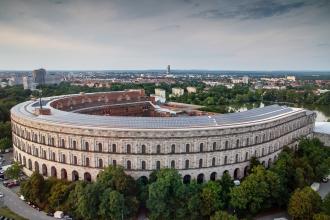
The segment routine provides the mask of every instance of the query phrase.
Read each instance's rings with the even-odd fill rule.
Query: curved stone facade
[[[35,101],[24,102],[14,107],[11,111],[14,152],[14,159],[24,165],[24,169],[27,174],[37,171],[43,175],[72,180],[95,180],[99,171],[104,167],[110,165],[119,165],[124,167],[126,172],[136,178],[143,176],[148,177],[152,170],[168,167],[177,169],[182,175],[185,182],[195,178],[200,181],[220,178],[224,172],[228,171],[234,178],[240,178],[246,175],[250,158],[255,155],[266,167],[272,163],[285,145],[291,146],[296,149],[298,139],[312,134],[315,120],[315,113],[302,109],[296,109],[274,105],[257,110],[252,110],[241,113],[227,114],[223,116],[204,116],[164,118],[144,117],[123,117],[86,115],[60,110],[52,107],[52,103],[64,97],[51,97],[43,100],[43,107],[50,110],[50,114],[44,115],[37,115],[35,109],[39,103]],[[113,121],[118,120],[118,127]]]

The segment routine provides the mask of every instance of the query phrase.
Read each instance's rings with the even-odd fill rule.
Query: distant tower
[[[46,70],[44,69],[36,69],[38,70],[33,70],[32,73],[33,83],[37,83],[39,85],[44,85],[45,83],[46,74]]]
[[[171,74],[170,65],[168,65],[167,68],[167,72],[165,73],[170,74]]]

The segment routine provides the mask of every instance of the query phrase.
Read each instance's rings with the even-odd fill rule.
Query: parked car
[[[0,193],[0,198],[3,198],[4,196],[4,195],[1,191]]]
[[[240,180],[235,180],[233,181],[235,186],[239,186],[240,184]]]
[[[311,186],[312,189],[317,192],[318,190],[319,192],[320,184],[321,183],[314,182]]]
[[[54,213],[54,217],[58,219],[62,219],[64,215],[63,211],[57,211]]]

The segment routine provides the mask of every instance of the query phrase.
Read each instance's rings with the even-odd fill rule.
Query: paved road
[[[47,216],[45,212],[40,212],[33,208],[28,205],[17,196],[14,192],[0,184],[0,191],[5,195],[3,199],[5,204],[9,209],[23,217],[32,220],[54,220],[54,218]]]
[[[322,198],[324,198],[326,194],[330,192],[330,181],[326,182],[328,183],[321,183],[320,186],[319,193]]]

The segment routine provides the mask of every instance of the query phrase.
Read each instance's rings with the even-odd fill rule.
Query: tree
[[[211,220],[237,220],[237,217],[229,214],[227,212],[223,211],[217,211],[212,217],[211,215]]]
[[[209,181],[209,182],[205,184],[202,190],[201,195],[201,206],[202,204],[201,210],[203,215],[206,216],[210,216],[217,210],[222,209],[224,205],[221,196],[221,190],[222,192],[221,185],[217,182],[213,181]]]
[[[124,206],[125,200],[123,195],[117,191],[113,191],[112,189],[108,189],[102,194],[101,199],[101,201],[99,211],[99,215],[104,219],[111,219],[115,220],[120,219],[124,216]]]
[[[330,215],[330,193],[328,193],[324,198],[322,204],[322,210],[325,214]]]
[[[149,186],[149,198],[147,202],[147,206],[150,211],[150,219],[175,219],[177,214],[177,210],[182,208],[186,201],[182,201],[183,195],[182,193],[184,189],[181,176],[176,170],[170,169],[162,169],[157,174],[157,180]]]
[[[1,139],[0,140],[0,149],[3,153],[4,150],[12,147],[12,142],[10,138],[6,137]]]
[[[41,204],[44,200],[45,195],[44,191],[45,181],[42,175],[36,172],[34,172],[30,177],[28,180],[23,182],[20,188],[21,194],[29,201],[36,202],[34,203]]]
[[[83,216],[84,219],[97,219],[98,217],[98,210],[100,202],[100,195],[101,195],[103,191],[99,185],[97,184],[89,184],[84,188],[84,192],[78,197],[77,206],[77,210],[76,210],[79,215],[79,216]]]
[[[330,216],[324,213],[317,213],[319,214],[315,214],[313,217],[313,220],[330,220]]]
[[[306,188],[295,190],[290,199],[288,207],[288,213],[295,219],[312,219],[313,215],[318,212],[320,211],[322,200],[321,202],[321,197],[313,190],[309,187],[304,187]]]
[[[53,210],[63,210],[61,207],[63,206],[65,201],[66,201],[69,194],[69,190],[70,188],[68,183],[63,181],[57,180],[55,184],[51,187],[50,192],[50,196],[48,197],[48,201],[49,207]]]
[[[274,172],[266,171],[264,167],[260,165],[254,168],[249,176],[242,182],[240,186],[232,188],[230,195],[231,197],[230,203],[233,208],[237,209],[238,213],[242,215],[251,214],[255,214],[261,209],[266,207],[270,204],[267,200],[273,200],[278,198],[280,194],[280,181],[279,177]]]
[[[5,172],[6,177],[8,177],[10,179],[18,179],[20,175],[21,171],[21,165],[17,162],[16,162],[12,164],[13,165],[9,167]]]
[[[234,186],[233,180],[232,179],[228,172],[225,172],[222,176],[219,182],[222,188],[221,195],[222,201],[223,199],[224,205],[227,209],[230,199],[230,191]]]

